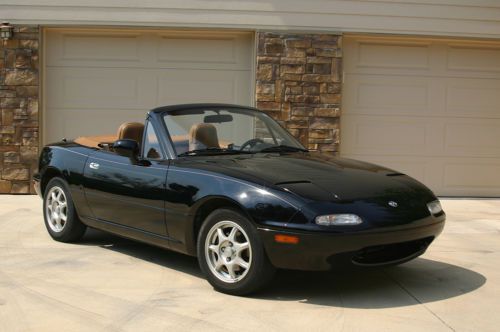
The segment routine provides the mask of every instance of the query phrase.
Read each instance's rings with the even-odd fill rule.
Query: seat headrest
[[[119,127],[118,132],[118,139],[131,139],[137,141],[140,147],[142,144],[143,135],[144,129],[144,124],[136,122],[126,122],[128,123],[124,123]]]
[[[217,130],[213,124],[203,123],[198,124],[194,124],[190,129],[189,136],[189,149],[192,150],[206,148],[220,148],[217,134]]]

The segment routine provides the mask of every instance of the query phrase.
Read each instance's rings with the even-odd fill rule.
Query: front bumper
[[[338,233],[325,233],[293,231],[280,229],[258,228],[262,240],[271,263],[278,268],[302,270],[327,270],[345,263],[357,265],[372,266],[380,266],[405,262],[424,253],[428,246],[443,230],[445,219],[444,215],[438,218],[430,216],[418,222],[419,226],[403,228],[380,228],[370,231]],[[274,236],[278,234],[297,236],[299,240],[297,244],[277,243]]]

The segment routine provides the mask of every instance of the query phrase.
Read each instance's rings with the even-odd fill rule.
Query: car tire
[[[200,268],[213,288],[223,293],[234,295],[246,295],[254,292],[262,288],[271,281],[275,273],[275,267],[270,263],[261,240],[254,225],[244,216],[235,210],[229,209],[218,209],[211,213],[202,224],[197,241],[197,251]]]
[[[80,220],[77,215],[72,198],[72,197],[67,184],[62,178],[56,177],[51,179],[47,185],[43,197],[43,212],[45,225],[49,234],[54,240],[62,242],[74,242],[79,240],[83,235],[85,233],[86,227]]]

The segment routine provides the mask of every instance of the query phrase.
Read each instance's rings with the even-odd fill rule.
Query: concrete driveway
[[[500,320],[500,200],[442,200],[448,216],[448,222],[444,232],[423,257],[398,267],[346,273],[333,272],[315,273],[281,271],[268,290],[250,298],[232,297],[215,292],[202,277],[196,259],[93,231],[87,233],[83,241],[77,244],[61,244],[50,239],[44,227],[41,212],[41,200],[34,196],[0,196],[0,331],[95,331],[221,330],[264,331],[281,330],[414,331],[498,331]]]

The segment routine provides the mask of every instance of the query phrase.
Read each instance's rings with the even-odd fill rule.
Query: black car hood
[[[355,160],[339,158],[321,153],[308,152],[310,153],[294,153],[284,154],[272,153],[266,154],[219,156],[208,158],[203,162],[205,168],[212,169],[240,179],[258,182],[270,187],[277,187],[288,191],[307,199],[327,201],[338,200],[346,201],[366,198],[383,197],[391,197],[403,194],[415,194],[433,197],[432,193],[425,186],[405,175],[383,167]]]

